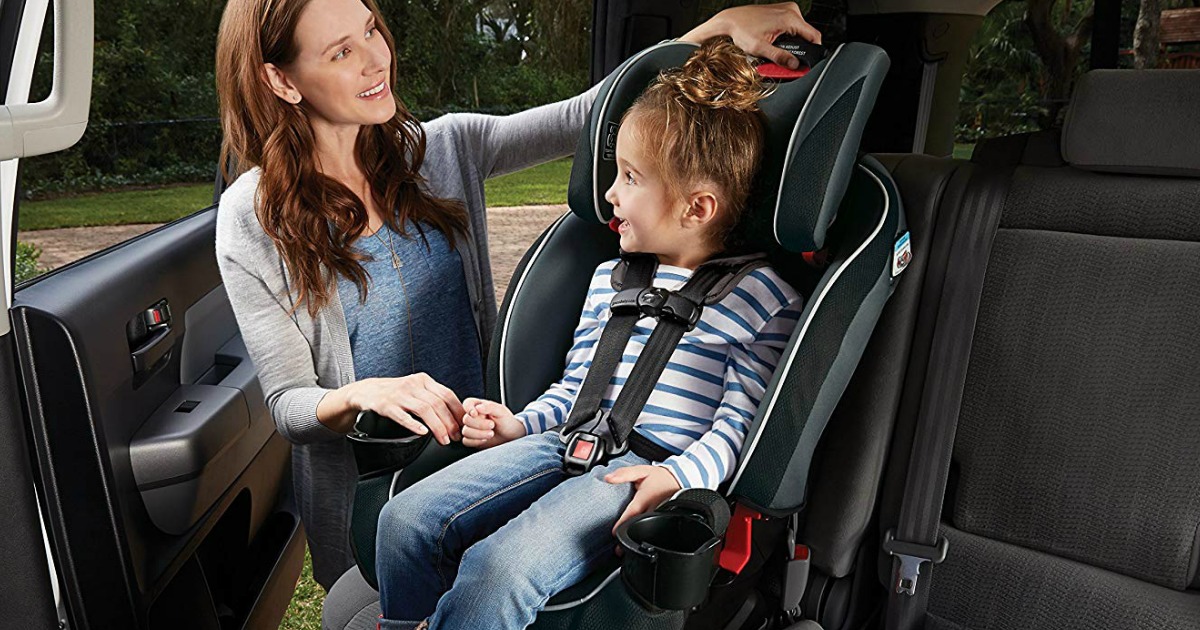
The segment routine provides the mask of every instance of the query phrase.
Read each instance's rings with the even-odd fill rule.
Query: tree
[[[1141,0],[1138,18],[1135,26],[1133,50],[1134,54],[1134,65],[1136,69],[1144,69],[1156,67],[1160,43],[1160,30],[1162,6],[1161,0]]]
[[[1093,7],[1091,1],[1075,0],[1028,0],[1025,22],[1033,38],[1033,43],[1043,64],[1046,81],[1045,96],[1047,100],[1049,119],[1044,126],[1048,127],[1056,120],[1059,112],[1069,99],[1074,80],[1078,73],[1083,48],[1090,38],[1093,21]],[[1060,18],[1055,19],[1056,8]]]

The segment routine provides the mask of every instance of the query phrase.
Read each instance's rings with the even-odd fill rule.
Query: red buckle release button
[[[571,457],[581,460],[588,460],[591,455],[595,445],[593,442],[578,440],[575,444],[571,453]]]

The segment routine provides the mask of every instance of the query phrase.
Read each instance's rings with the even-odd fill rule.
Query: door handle
[[[171,312],[167,300],[163,299],[138,314],[127,325],[127,336],[130,342],[132,362],[135,374],[139,374],[156,366],[170,351],[173,345],[172,324]]]
[[[135,374],[142,373],[156,366],[170,351],[173,346],[172,327],[168,324],[157,329],[152,336],[131,352],[131,357]]]

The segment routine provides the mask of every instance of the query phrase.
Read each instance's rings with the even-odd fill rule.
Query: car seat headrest
[[[1200,137],[1200,70],[1094,70],[1080,77],[1073,94],[1063,129],[1062,154],[1064,161],[1080,169],[1141,175],[1200,176],[1200,151],[1196,150],[1195,139]]]
[[[765,125],[764,155],[749,204],[747,220],[772,226],[761,236],[791,251],[814,251],[823,247],[827,230],[834,218],[853,171],[861,136],[889,63],[883,49],[862,43],[847,43],[838,48],[829,58],[814,65],[806,76],[779,84],[773,93],[759,102]],[[662,70],[682,65],[698,46],[687,42],[667,41],[644,50],[618,67],[603,83],[579,142],[571,174],[568,199],[572,212],[589,221],[607,223],[612,217],[612,207],[603,196],[616,177],[615,148],[621,116]],[[752,242],[754,246],[766,248],[773,243]]]

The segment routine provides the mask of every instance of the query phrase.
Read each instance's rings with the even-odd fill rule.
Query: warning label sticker
[[[905,232],[895,243],[894,248],[892,270],[892,277],[897,276],[904,271],[911,261],[912,257],[911,245],[909,232]]]

